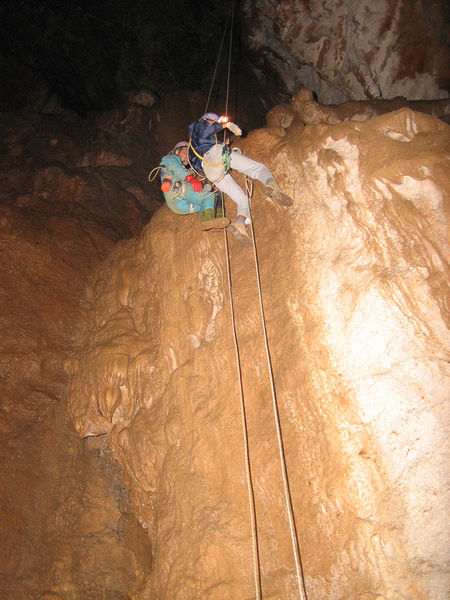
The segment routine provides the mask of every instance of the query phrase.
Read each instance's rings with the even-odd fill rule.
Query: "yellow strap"
[[[194,153],[202,162],[205,166],[214,167],[224,166],[224,173],[219,178],[214,180],[209,178],[207,174],[205,173],[206,176],[212,184],[215,184],[219,182],[226,176],[227,172],[226,165],[225,161],[219,162],[221,163],[213,164],[207,163],[202,156],[198,154],[192,144],[192,140],[190,138],[189,145],[190,147]],[[215,136],[216,143],[214,147],[215,148],[216,148],[218,143],[216,134]]]
[[[190,138],[189,144],[190,148],[192,148],[193,153],[207,166],[212,167],[216,167],[220,166],[224,164],[223,161],[219,163],[215,164],[211,164],[206,162],[202,156],[198,154],[192,144],[192,140]],[[218,143],[216,134],[215,137],[216,142],[214,148],[216,148]]]

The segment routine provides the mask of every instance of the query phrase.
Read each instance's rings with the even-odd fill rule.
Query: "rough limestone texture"
[[[140,122],[132,105],[133,123],[127,127],[125,110],[121,115],[121,135],[114,138],[107,133],[119,119],[119,110],[98,117],[92,116],[88,123],[67,110],[56,114],[0,115],[0,464],[0,538],[2,550],[0,574],[0,598],[20,600],[98,600],[127,600],[129,594],[141,589],[150,570],[151,543],[134,515],[128,509],[128,497],[118,464],[113,459],[107,437],[82,440],[76,433],[67,410],[67,376],[62,365],[73,349],[74,325],[84,314],[80,301],[91,269],[119,239],[139,233],[153,204],[141,188],[130,183],[132,151],[125,152],[126,141]],[[41,97],[38,88],[32,96]]]
[[[150,571],[152,555],[151,542],[129,507],[129,499],[118,463],[114,460],[107,436],[83,440],[76,434],[67,407],[68,378],[63,365],[73,350],[77,320],[83,322],[83,293],[92,269],[120,239],[136,236],[161,203],[161,192],[147,182],[148,169],[160,157],[155,138],[159,137],[172,145],[184,129],[186,110],[194,112],[197,100],[187,107],[186,95],[160,102],[157,109],[143,105],[152,103],[143,93],[121,109],[91,114],[83,120],[72,112],[53,106],[40,113],[0,113],[0,513],[0,539],[2,550],[0,573],[0,598],[20,600],[127,600],[142,587]],[[33,87],[32,76],[20,90],[28,99],[27,104],[38,109],[37,99],[45,97],[46,87]]]
[[[200,232],[198,215],[176,216],[163,206],[152,218],[138,239],[120,243],[100,266],[86,294],[87,315],[75,354],[65,365],[71,376],[69,406],[77,430],[82,437],[107,435],[123,473],[133,512],[148,534],[152,548],[152,567],[144,591],[132,597],[149,600],[249,600],[257,596],[259,570],[263,598],[286,600],[300,597],[285,495],[274,414],[277,409],[308,600],[446,600],[449,581],[446,563],[449,551],[447,512],[449,498],[446,459],[448,452],[448,270],[449,126],[436,118],[405,108],[364,121],[304,124],[290,105],[268,128],[255,131],[239,144],[249,155],[266,163],[295,201],[291,208],[282,208],[265,198],[258,183],[253,190],[253,232],[257,253],[222,233]],[[257,273],[260,284],[268,353],[263,332]],[[244,430],[247,434],[251,472],[247,475]],[[253,493],[256,513],[256,537],[250,517]]]
[[[275,72],[292,95],[302,85],[316,92],[320,102],[337,104],[349,100],[363,100],[369,98],[391,98],[403,96],[410,100],[448,98],[449,70],[448,35],[448,4],[442,0],[415,1],[405,0],[285,0],[274,2],[269,0],[246,0],[243,5],[246,29],[245,42],[255,52],[254,71],[264,86],[268,73]]]

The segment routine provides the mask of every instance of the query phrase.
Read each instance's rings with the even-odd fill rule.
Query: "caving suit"
[[[266,166],[234,150],[230,151],[228,147],[218,141],[217,134],[223,130],[224,124],[216,122],[210,124],[203,118],[189,125],[189,130],[191,141],[189,152],[190,161],[196,170],[203,172],[210,181],[220,190],[229,196],[237,204],[237,214],[246,217],[246,223],[250,223],[249,199],[240,186],[227,171],[226,165],[228,161],[230,167],[266,185],[270,181],[274,180],[274,176]]]
[[[167,192],[163,192],[165,200],[169,208],[174,212],[178,214],[185,214],[197,212],[202,212],[208,209],[214,209],[216,198],[216,194],[212,192],[212,188],[210,184],[205,185],[201,192],[195,192],[190,184],[184,178],[192,173],[184,167],[180,157],[175,154],[168,154],[161,159],[160,165],[161,169],[160,173],[161,179],[161,183],[166,177],[171,177],[171,189]]]

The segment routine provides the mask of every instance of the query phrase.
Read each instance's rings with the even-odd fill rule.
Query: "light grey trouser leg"
[[[214,183],[221,191],[229,196],[237,205],[237,215],[241,215],[246,217],[246,219],[250,219],[249,200],[244,191],[228,173],[223,176],[225,170],[222,157],[223,144],[217,144],[206,153],[203,158],[203,169],[208,179]],[[264,165],[248,157],[232,151],[230,155],[230,166],[240,172],[265,184],[274,178],[269,169]]]
[[[256,161],[236,151],[232,151],[230,155],[230,164],[232,168],[248,176],[253,179],[255,179],[266,185],[269,181],[274,180],[274,177],[270,170],[263,164]]]

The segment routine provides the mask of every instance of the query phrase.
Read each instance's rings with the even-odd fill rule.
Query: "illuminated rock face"
[[[260,70],[255,70],[262,82],[269,70],[275,71],[291,94],[304,85],[316,92],[321,103],[341,103],[347,99],[362,100],[369,98],[404,96],[410,100],[448,97],[447,6],[439,0],[412,2],[405,0],[311,0],[307,2],[288,0],[277,2],[247,0],[244,4],[247,43],[258,57]]]
[[[138,239],[119,244],[101,266],[87,294],[89,309],[78,351],[66,365],[71,377],[69,407],[80,436],[108,435],[130,491],[132,510],[149,534],[153,551],[152,571],[141,598],[238,599],[254,597],[254,547],[249,508],[250,482],[254,492],[263,596],[281,600],[299,597],[284,491],[273,405],[277,402],[308,600],[396,598],[445,600],[447,592],[445,527],[446,497],[446,401],[448,397],[447,263],[448,163],[449,127],[445,123],[407,108],[366,121],[306,126],[296,118],[295,106],[274,111],[270,128],[253,132],[239,145],[250,155],[270,165],[280,184],[295,198],[293,208],[283,209],[266,200],[257,184],[253,199],[253,220],[274,387],[272,391],[261,320],[254,252],[229,238],[231,296],[228,281],[227,255],[224,234],[200,232],[198,215],[176,216],[163,207],[155,214]],[[240,393],[244,397],[252,480],[247,479]],[[236,358],[234,330],[239,350],[240,370]]]

